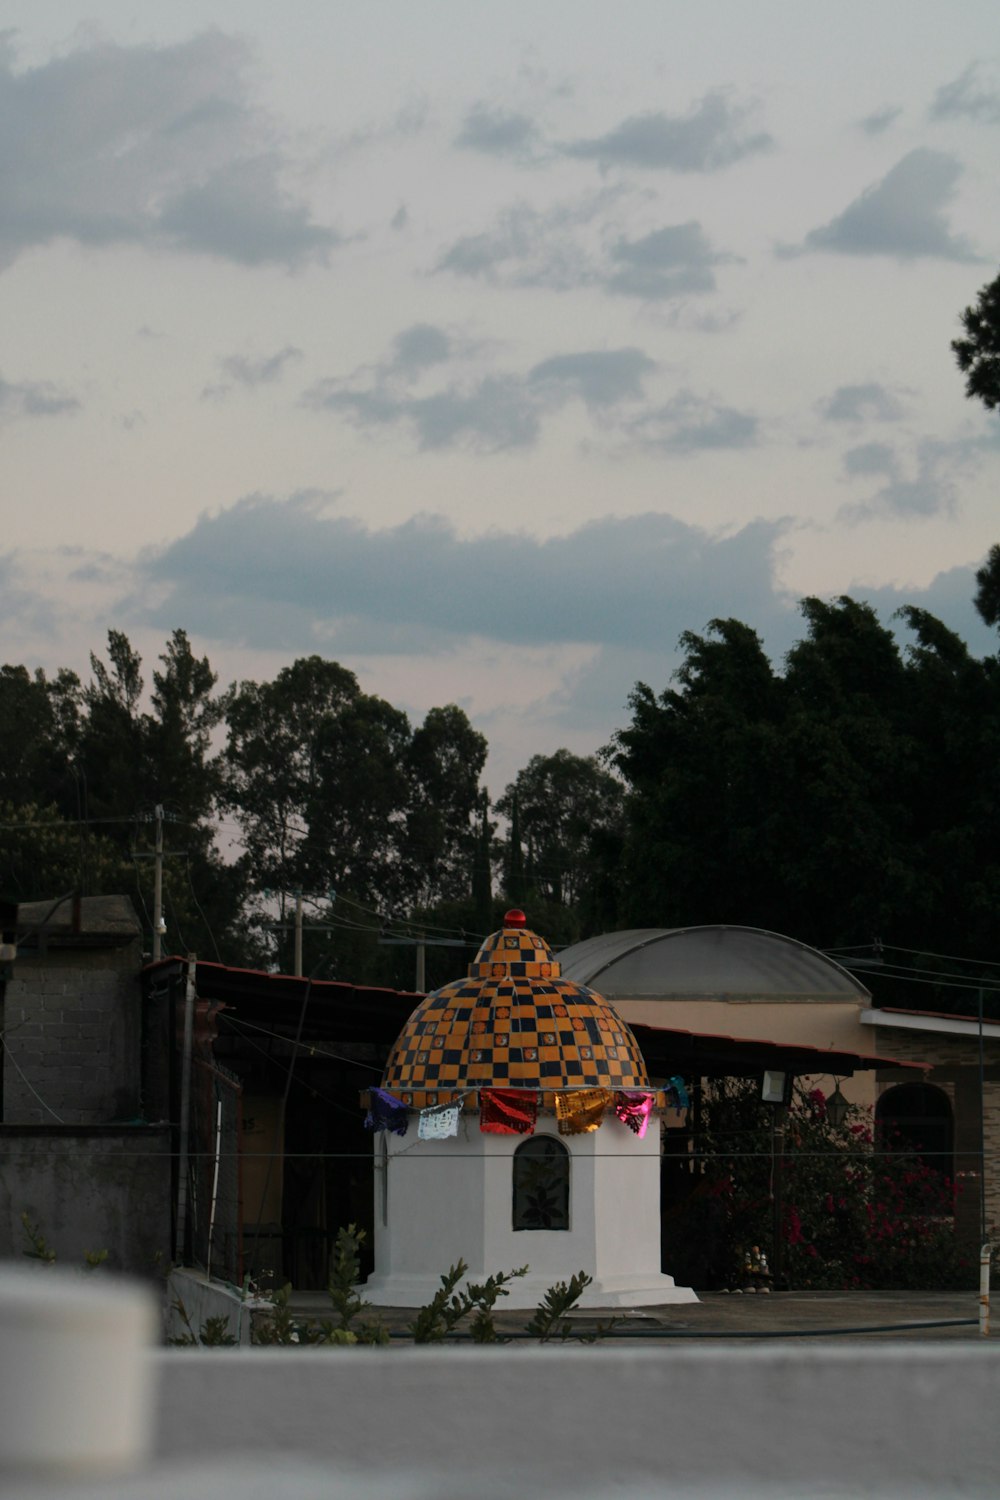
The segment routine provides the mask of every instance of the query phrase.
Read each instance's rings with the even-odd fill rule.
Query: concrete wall
[[[461,1119],[458,1137],[441,1141],[419,1141],[414,1117],[406,1136],[385,1135],[375,1146],[375,1270],[364,1289],[368,1299],[386,1306],[422,1306],[439,1288],[441,1274],[462,1259],[473,1282],[528,1264],[529,1274],[511,1284],[504,1307],[533,1308],[548,1288],[582,1270],[594,1278],[580,1302],[585,1307],[629,1306],[698,1300],[660,1272],[659,1133],[656,1120],[642,1141],[610,1114],[598,1131],[561,1138],[570,1152],[570,1229],[515,1231],[511,1223],[513,1154],[524,1137],[480,1132],[477,1114],[470,1111]],[[550,1113],[539,1112],[536,1133],[558,1135],[557,1122]]]
[[[108,1250],[108,1267],[150,1277],[169,1264],[171,1167],[169,1127],[24,1127],[0,1125],[0,1259],[21,1260],[27,1243],[20,1217],[26,1211],[64,1266],[82,1266],[85,1252]]]
[[[2,1110],[3,1123],[84,1125],[136,1118],[140,1106],[138,942],[116,947],[66,948],[52,946],[43,954],[21,949],[5,993],[3,1009],[4,1040]]]
[[[1000,1427],[988,1417],[1000,1404],[1000,1347],[905,1341],[878,1345],[711,1346],[457,1349],[167,1351],[151,1356],[159,1383],[157,1456],[160,1461],[241,1461],[279,1480],[283,1466],[313,1460],[329,1465],[332,1494],[356,1495],[352,1473],[375,1494],[407,1495],[536,1495],[553,1489],[567,1495],[678,1495],[704,1485],[710,1494],[800,1496],[995,1494],[1000,1463]]]
[[[273,1304],[266,1300],[243,1296],[239,1291],[210,1279],[202,1271],[179,1267],[172,1270],[167,1280],[164,1314],[164,1330],[167,1340],[190,1336],[199,1337],[207,1321],[212,1318],[225,1318],[227,1334],[243,1347],[251,1344],[255,1314],[267,1317],[271,1315]]]

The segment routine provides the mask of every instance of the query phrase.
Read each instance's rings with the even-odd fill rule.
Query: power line
[[[843,945],[822,950],[826,955],[838,960],[841,954],[856,951],[870,951],[881,952],[887,950],[924,958],[936,958],[948,962],[955,962],[995,968],[1000,968],[1000,960],[973,959],[955,955],[945,955],[923,949],[913,949],[894,944],[878,942],[858,945]]]

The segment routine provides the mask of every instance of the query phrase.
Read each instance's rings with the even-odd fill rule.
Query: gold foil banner
[[[612,1102],[613,1096],[610,1090],[599,1088],[555,1093],[554,1099],[559,1133],[565,1135],[590,1132],[599,1128],[606,1110]]]

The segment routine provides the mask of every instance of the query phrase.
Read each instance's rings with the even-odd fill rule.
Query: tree
[[[831,603],[808,597],[800,606],[808,624],[808,635],[788,652],[784,688],[787,698],[785,732],[786,774],[781,878],[795,935],[824,946],[911,926],[928,898],[914,859],[912,777],[919,758],[905,709],[910,684],[896,640],[868,605],[843,596]]]
[[[951,345],[960,370],[966,374],[966,393],[969,398],[981,400],[988,409],[995,409],[1000,403],[1000,274],[994,280],[981,288],[975,304],[966,308],[960,317],[968,337],[954,340]]]
[[[108,665],[94,653],[90,654],[92,681],[82,690],[86,714],[82,724],[77,758],[84,781],[87,818],[133,818],[152,808],[148,793],[149,769],[146,751],[146,725],[140,708],[144,682],[141,670],[141,659],[123,632],[108,630]]]
[[[905,650],[867,604],[844,597],[801,601],[807,632],[787,654],[784,675],[773,672],[753,631],[736,621],[713,621],[707,638],[685,634],[686,656],[672,687],[658,696],[639,683],[631,696],[632,722],[617,733],[607,753],[627,784],[627,828],[618,873],[621,926],[733,922],[783,931],[823,948],[882,939],[910,952],[909,963],[932,970],[936,962],[914,954],[988,954],[995,944],[995,911],[1000,901],[1000,804],[994,772],[1000,756],[1000,660],[975,660],[961,640],[928,612],[910,607],[898,612],[913,638]],[[961,1011],[968,992],[911,986],[872,975],[882,1003]]]
[[[977,611],[988,626],[994,627],[1000,624],[1000,546],[993,544],[983,565],[976,573],[977,591],[974,601]]]
[[[619,779],[600,766],[595,757],[582,757],[562,747],[549,756],[534,755],[494,806],[510,822],[508,879],[525,892],[534,891],[544,902],[575,907],[582,901],[591,879],[591,845],[600,832],[618,829],[622,820],[623,789]],[[524,845],[523,872],[518,867],[518,847]]]
[[[656,695],[648,685],[639,682],[630,697],[632,724],[617,732],[604,753],[626,783],[627,826],[620,870],[622,922],[631,925],[681,925],[709,921],[736,921],[788,930],[777,918],[773,871],[781,862],[783,811],[787,782],[784,770],[784,693],[755,632],[737,620],[714,620],[709,624],[707,637],[686,633],[680,639],[688,654],[675,675],[679,686]]]
[[[62,670],[50,681],[40,670],[31,677],[23,666],[0,669],[0,795],[6,825],[0,883],[20,900],[41,899],[72,888],[88,895],[123,891],[133,896],[149,933],[151,928],[153,808],[160,803],[168,810],[170,854],[163,868],[164,907],[173,946],[218,952],[240,909],[238,870],[224,863],[214,842],[214,811],[218,780],[209,740],[221,712],[221,700],[211,697],[216,678],[206,659],[195,660],[183,630],[173,634],[153,676],[152,713],[143,710],[142,662],[124,632],[109,631],[107,661],[92,655],[92,680],[83,688],[75,674]]]
[[[353,673],[337,664],[312,655],[282,669],[272,683],[246,681],[238,685],[227,707],[226,784],[224,798],[240,825],[250,891],[281,893],[282,905],[287,894],[310,886],[315,874],[325,886],[334,884],[329,870],[318,871],[327,851],[310,843],[311,819],[318,814],[322,787],[321,746],[331,724],[347,713],[361,693]],[[329,765],[332,749],[328,743],[323,753]],[[358,758],[364,760],[365,746],[356,746]]]
[[[414,897],[422,906],[468,897],[474,884],[477,849],[475,818],[480,799],[480,780],[487,757],[487,739],[472,727],[465,712],[454,704],[429,710],[422,725],[413,732],[406,758],[410,784],[402,848],[411,869]],[[482,827],[477,836],[482,841]]]
[[[30,803],[53,804],[69,816],[76,808],[76,786],[71,762],[79,729],[80,699],[79,679],[74,674],[63,670],[50,682],[40,668],[31,676],[25,666],[4,665],[0,670],[0,800],[16,805]]]
[[[492,839],[496,827],[489,820],[489,794],[483,788],[479,801],[479,820],[476,828],[472,874],[471,901],[473,929],[481,935],[487,934],[491,929],[493,896],[491,872],[492,861],[491,857]]]
[[[0,895],[17,902],[46,901],[73,891],[95,894],[118,894],[134,885],[134,866],[113,840],[64,819],[51,807],[43,808],[31,803],[0,803]]]
[[[182,807],[189,818],[203,818],[211,811],[221,785],[219,760],[212,753],[212,735],[224,717],[229,694],[212,696],[218,679],[207,658],[195,658],[185,631],[176,629],[159,659],[163,670],[153,671],[152,705],[154,712],[146,727],[147,755],[151,770],[151,789],[158,801]]]

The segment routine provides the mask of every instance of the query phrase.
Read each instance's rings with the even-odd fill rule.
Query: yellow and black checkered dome
[[[409,1104],[413,1092],[440,1091],[441,1098],[459,1089],[485,1087],[556,1089],[570,1087],[649,1088],[644,1063],[634,1036],[609,1003],[591,989],[561,977],[561,968],[544,941],[527,929],[523,912],[507,912],[502,929],[486,938],[466,976],[430,994],[417,1006],[395,1044],[386,1067],[382,1085]]]

